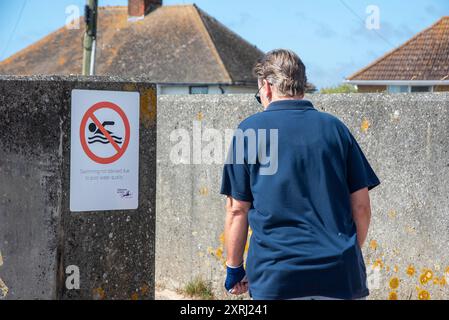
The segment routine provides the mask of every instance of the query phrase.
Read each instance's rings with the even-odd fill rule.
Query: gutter
[[[424,86],[449,85],[449,80],[345,80],[344,83],[355,85],[372,85],[385,86],[394,85],[415,86]]]

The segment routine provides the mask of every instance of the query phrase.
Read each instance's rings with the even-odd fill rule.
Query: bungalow
[[[357,86],[359,92],[386,92],[393,93],[449,91],[449,16],[445,16],[429,28],[419,33],[402,45],[395,49],[361,70],[350,76],[345,82]]]
[[[143,76],[158,84],[158,93],[165,94],[253,93],[257,91],[257,81],[252,72],[253,65],[264,53],[229,29],[195,5],[184,5],[162,6],[162,0],[128,0],[128,6],[105,7],[99,8],[96,66],[96,75],[119,75],[127,77]],[[82,38],[85,30],[83,26],[76,30],[63,27],[0,63],[0,74],[21,75],[53,74],[58,75],[81,74],[82,60]]]

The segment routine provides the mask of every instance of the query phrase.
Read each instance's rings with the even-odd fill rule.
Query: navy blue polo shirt
[[[250,133],[243,136],[243,161],[238,160],[241,142],[235,134],[223,173],[221,193],[242,201],[253,202],[248,217],[252,233],[246,265],[250,294],[255,299],[290,299],[308,296],[321,296],[342,299],[355,299],[368,296],[366,269],[360,247],[357,241],[356,226],[352,218],[350,194],[366,187],[370,190],[381,183],[349,129],[337,118],[327,113],[318,111],[308,100],[284,100],[271,103],[267,109],[244,120],[240,125],[241,132],[256,132],[256,153],[266,150],[266,157],[254,157],[253,140]],[[257,133],[265,131],[262,135]]]

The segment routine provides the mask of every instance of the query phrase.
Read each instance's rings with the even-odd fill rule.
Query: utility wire
[[[362,22],[362,23],[365,27],[365,19],[358,15],[356,11],[351,8],[345,1],[341,0],[338,1],[349,11]],[[393,48],[396,48],[396,45],[393,44],[387,39],[379,32],[375,29],[373,29],[373,30],[377,36]]]
[[[9,47],[11,41],[16,31],[20,21],[21,21],[22,16],[28,0],[24,0],[24,1],[20,10],[19,16],[18,19],[17,19],[12,31],[6,43],[5,47],[4,47],[0,56],[0,61],[3,60],[3,57]]]

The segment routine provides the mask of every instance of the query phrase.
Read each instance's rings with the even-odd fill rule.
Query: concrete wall
[[[155,86],[137,81],[110,77],[98,78],[66,77],[34,77],[30,78],[0,77],[0,257],[0,298],[4,295],[1,287],[10,289],[5,299],[153,299],[154,293],[155,161],[156,127],[156,97]],[[71,89],[83,89],[137,91],[141,92],[139,208],[133,211],[93,212],[75,214],[69,212],[70,146],[70,117]],[[70,265],[77,265],[80,270],[81,290],[67,291],[65,285],[65,268]]]
[[[370,279],[371,299],[386,299],[390,298],[409,299],[425,298],[428,293],[432,299],[441,299],[449,297],[449,287],[445,282],[449,280],[449,256],[447,248],[449,241],[449,94],[356,94],[352,95],[313,95],[309,97],[319,109],[332,113],[344,121],[355,135],[383,184],[371,192],[372,208],[372,225],[364,251],[365,258]],[[219,193],[222,165],[187,164],[175,165],[169,159],[170,150],[176,143],[169,140],[172,130],[183,128],[188,130],[192,136],[193,121],[199,121],[202,128],[233,129],[244,118],[261,110],[252,95],[232,96],[164,96],[159,98],[158,129],[156,283],[174,289],[183,287],[196,276],[212,281],[217,297],[223,297],[222,284],[225,276],[223,247],[224,199]]]

